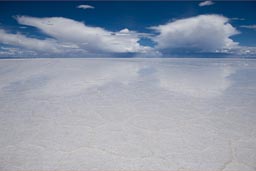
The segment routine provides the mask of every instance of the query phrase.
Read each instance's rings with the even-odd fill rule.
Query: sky
[[[15,2],[2,1],[0,4],[0,58],[17,58],[66,57],[118,57],[122,58],[129,57],[228,57],[256,57],[256,12],[256,1],[165,1],[93,1],[44,1],[37,2],[33,1]]]

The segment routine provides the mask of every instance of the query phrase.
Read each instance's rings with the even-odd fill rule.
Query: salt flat
[[[144,170],[225,171],[249,171],[256,170],[256,60],[242,59],[13,59],[1,59],[0,64],[0,170],[7,171],[28,171],[37,170],[41,171],[64,170]]]

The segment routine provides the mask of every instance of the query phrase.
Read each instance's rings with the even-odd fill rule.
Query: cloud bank
[[[51,17],[41,18],[26,16],[16,16],[15,19],[20,25],[28,27],[33,27],[41,31],[47,38],[40,39],[31,37],[24,34],[11,32],[5,29],[0,29],[0,38],[1,50],[0,57],[16,56],[17,57],[31,57],[40,55],[42,57],[46,56],[51,57],[57,56],[62,57],[135,57],[154,57],[171,56],[175,54],[211,53],[249,55],[253,55],[256,49],[252,47],[241,47],[238,43],[231,38],[240,32],[228,22],[231,21],[226,17],[219,15],[200,15],[188,18],[180,19],[162,25],[152,26],[148,28],[153,32],[152,34],[139,32],[125,28],[118,31],[112,31],[99,27],[91,26],[86,23],[63,17]],[[154,45],[144,45],[140,41],[144,38],[152,41]],[[250,26],[242,26],[248,28]]]

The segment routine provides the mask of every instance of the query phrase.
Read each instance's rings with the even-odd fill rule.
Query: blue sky
[[[255,57],[256,53],[256,12],[256,2],[252,1],[239,1],[235,2],[223,1],[163,1],[159,2],[155,1],[90,1],[62,2],[58,1],[52,2],[48,1],[40,2],[26,1],[28,2],[0,2],[0,58],[19,57]]]

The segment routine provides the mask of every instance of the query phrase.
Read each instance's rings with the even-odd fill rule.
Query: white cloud
[[[203,52],[214,52],[219,49],[228,48],[232,48],[238,45],[238,43],[232,40],[230,37],[239,33],[229,22],[229,19],[223,16],[217,15],[199,15],[199,16],[183,19],[178,20],[162,25],[150,27],[160,34],[156,36],[151,39],[157,43],[156,48],[163,51],[166,50],[176,50],[178,49]]]
[[[256,30],[256,24],[254,25],[243,25],[239,27],[241,27],[245,28],[252,29]]]
[[[245,20],[245,18],[241,18],[235,17],[234,18],[230,18],[230,20]]]
[[[7,56],[12,57],[38,57],[39,53],[41,58],[42,57],[47,56],[52,57],[53,54],[57,54],[59,56],[63,56],[67,55],[70,56],[74,56],[78,54],[83,55],[88,54],[88,52],[84,49],[80,49],[80,47],[73,43],[60,41],[57,40],[52,38],[42,39],[32,38],[27,36],[20,33],[10,33],[2,29],[0,29],[0,42],[2,45],[0,56],[5,57]]]
[[[42,51],[46,50],[48,51],[57,53],[61,51],[60,50],[59,46],[54,39],[47,39],[43,40],[32,38],[27,37],[19,33],[14,34],[12,33],[7,33],[5,30],[1,29],[0,30],[0,42],[4,44],[17,46],[26,48],[31,49]]]
[[[90,5],[80,5],[78,6],[77,7],[77,8],[84,9],[92,9],[96,8]]]
[[[153,48],[146,46],[141,46],[138,42],[140,39],[140,37],[144,37],[148,35],[144,33],[139,33],[135,31],[132,31],[126,28],[116,32],[112,32],[99,27],[88,26],[81,22],[70,19],[60,17],[44,18],[39,18],[23,16],[17,16],[16,19],[18,23],[23,25],[36,27],[46,34],[48,36],[53,37],[51,38],[42,39],[32,38],[27,36],[20,33],[10,33],[3,29],[0,29],[0,43],[10,46],[14,46],[18,48],[18,49],[23,48],[24,52],[28,50],[32,50],[41,52],[40,55],[44,56],[46,53],[49,57],[52,54],[58,54],[58,56],[70,56],[79,55],[79,57],[85,57],[92,56],[90,57],[102,56],[100,57],[110,56],[116,53],[148,53],[152,54]],[[0,54],[2,57],[6,54],[15,54],[12,52],[6,51]],[[26,53],[19,53],[18,56],[22,54],[28,54]]]
[[[204,1],[198,4],[200,7],[205,6],[209,6],[214,4],[214,2],[210,0],[206,0],[208,1]]]
[[[100,52],[105,53],[142,53],[146,52],[151,49],[150,47],[142,46],[138,43],[141,34],[134,31],[131,31],[127,29],[115,32],[112,32],[99,27],[95,27],[89,26],[83,23],[74,20],[61,17],[41,18],[30,17],[24,16],[19,16],[15,19],[17,19],[18,23],[29,26],[35,27],[39,29],[49,36],[53,37],[58,41],[71,43],[77,45],[81,49],[87,50],[89,52],[96,53]]]

